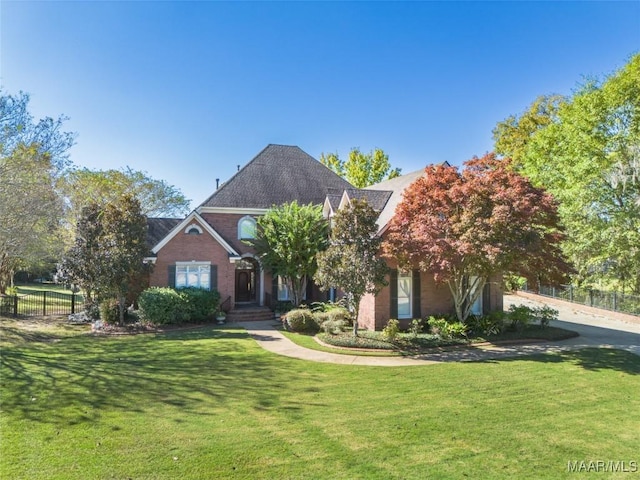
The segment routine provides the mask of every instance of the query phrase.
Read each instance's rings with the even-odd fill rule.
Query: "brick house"
[[[388,279],[389,285],[385,287],[375,296],[371,294],[365,295],[361,301],[359,315],[359,323],[361,327],[373,330],[381,330],[390,318],[398,319],[402,328],[408,327],[412,319],[442,314],[447,315],[455,313],[453,297],[447,286],[436,283],[432,275],[418,270],[402,271],[393,259],[385,259],[391,271]],[[378,234],[384,237],[405,189],[426,173],[423,169],[359,190],[346,188],[341,195],[331,195],[325,200],[323,212],[328,219],[352,199],[365,199],[379,213],[378,222]],[[485,314],[491,311],[503,310],[503,300],[502,277],[498,275],[488,280],[481,295],[472,307],[473,314]]]
[[[296,146],[269,145],[262,151],[184,219],[149,219],[150,241],[155,265],[150,277],[150,286],[194,286],[219,290],[230,319],[274,317],[271,308],[279,301],[289,300],[289,290],[281,280],[262,268],[253,248],[242,241],[253,237],[257,218],[273,206],[297,200],[301,204],[322,204],[328,195],[337,194],[351,187],[349,183]],[[309,301],[326,300],[328,296],[310,283],[306,293]]]
[[[405,189],[423,173],[423,169],[365,189],[357,189],[296,146],[269,145],[184,219],[149,218],[149,239],[154,257],[149,258],[155,265],[150,277],[150,286],[193,286],[218,290],[230,320],[270,318],[277,301],[290,300],[288,289],[280,278],[263,269],[253,249],[242,241],[253,237],[257,218],[273,206],[293,201],[323,205],[324,214],[328,219],[344,204],[354,198],[365,198],[379,213],[380,236],[384,234]],[[405,320],[454,311],[452,297],[446,286],[436,285],[432,277],[424,273],[399,271],[393,261],[388,261],[391,272],[389,285],[376,296],[370,295],[362,299],[359,321],[364,328],[381,329],[391,317]],[[502,308],[502,292],[499,281],[490,282],[476,307],[477,313]],[[310,283],[305,296],[310,301],[327,300],[329,295]]]

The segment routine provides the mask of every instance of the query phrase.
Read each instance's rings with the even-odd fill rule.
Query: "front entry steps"
[[[228,313],[227,318],[227,322],[264,321],[274,319],[274,312],[267,307],[255,306],[251,307],[235,308]]]

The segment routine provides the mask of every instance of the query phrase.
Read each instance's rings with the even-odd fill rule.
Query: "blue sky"
[[[379,147],[389,154],[392,164],[407,173],[444,159],[455,165],[492,149],[492,129],[498,121],[524,110],[539,94],[570,94],[585,76],[603,76],[623,66],[632,54],[640,51],[640,2],[235,2],[16,2],[3,0],[0,4],[0,82],[7,93],[31,93],[30,108],[35,117],[68,115],[67,130],[78,132],[77,144],[71,149],[71,160],[78,166],[98,169],[131,167],[178,186],[196,207],[214,190],[216,177],[224,181],[269,143],[297,145],[317,159],[321,152],[337,152],[345,159],[353,146],[366,151]]]

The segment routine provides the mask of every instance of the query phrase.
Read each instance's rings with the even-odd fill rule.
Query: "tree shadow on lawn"
[[[261,350],[243,329],[205,327],[201,329],[160,334],[111,337],[97,337],[83,336],[63,339],[55,343],[39,343],[5,348],[2,352],[2,407],[9,415],[44,423],[68,425],[98,420],[103,410],[147,413],[161,404],[180,408],[175,420],[184,415],[222,415],[236,400],[245,408],[264,410],[276,408],[297,411],[296,389],[303,391],[305,387],[290,383],[291,375],[296,375],[291,362]],[[313,375],[306,371],[307,380],[314,382]],[[288,395],[281,395],[286,388]]]
[[[634,375],[640,375],[640,356],[624,350],[609,348],[583,348],[578,350],[567,350],[555,353],[537,354],[536,355],[513,357],[480,361],[477,363],[499,363],[517,361],[533,361],[545,363],[552,363],[569,362],[590,371],[612,370]]]

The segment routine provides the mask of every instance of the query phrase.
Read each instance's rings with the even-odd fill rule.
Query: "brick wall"
[[[238,221],[247,215],[241,214],[234,214],[204,213],[200,215],[214,228],[218,234],[241,255],[245,253],[254,253],[253,248],[247,245],[238,239]]]
[[[192,235],[180,232],[174,237],[158,252],[156,262],[150,277],[150,286],[168,286],[169,282],[168,272],[170,265],[175,265],[176,261],[208,261],[217,266],[217,282],[222,302],[229,296],[233,296],[235,285],[235,266],[229,260],[228,252],[210,235],[206,231],[199,235]]]
[[[432,315],[447,315],[455,313],[453,297],[447,285],[436,283],[433,276],[427,273],[421,272],[420,279],[420,298],[421,318],[427,318]],[[365,295],[361,302],[359,312],[359,323],[362,328],[374,330],[381,330],[387,323],[390,317],[391,290],[389,286],[382,289],[377,296]],[[489,306],[492,311],[503,309],[503,302],[502,279],[501,275],[497,275],[490,278],[490,291]],[[402,328],[407,328],[411,321],[402,319],[400,323]],[[395,262],[389,260],[387,265],[391,268],[397,268]]]

